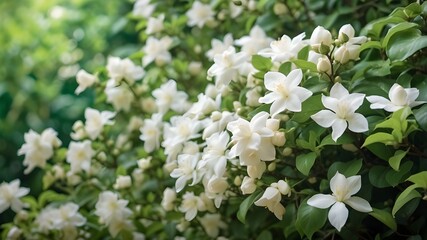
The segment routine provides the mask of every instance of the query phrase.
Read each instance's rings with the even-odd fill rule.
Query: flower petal
[[[347,122],[345,120],[341,119],[337,119],[333,122],[332,127],[332,139],[336,142],[338,138],[342,135],[347,127]]]
[[[335,227],[338,231],[341,231],[342,228],[345,224],[347,220],[348,216],[348,210],[345,206],[345,204],[341,202],[338,202],[333,205],[328,214],[328,218],[331,225]]]
[[[333,196],[329,194],[317,194],[308,199],[307,204],[314,207],[324,209],[328,208],[336,202],[336,198]]]
[[[318,124],[323,127],[327,128],[332,126],[332,125],[335,121],[337,119],[336,114],[329,110],[322,110],[310,117]]]
[[[348,193],[348,197],[345,199],[351,198],[349,197],[357,193],[361,188],[361,176],[359,175],[355,175],[357,176],[353,176],[346,179],[347,183]]]
[[[355,196],[352,197],[345,201],[344,202],[351,207],[356,210],[360,212],[369,212],[373,211],[371,206],[370,206],[369,202],[362,198]]]
[[[349,118],[347,118],[348,123],[348,127],[351,131],[359,133],[363,132],[368,131],[368,123],[367,119],[361,114],[359,113],[355,113]]]
[[[371,103],[370,108],[373,109],[384,109],[385,107],[386,106],[391,104],[391,102],[387,99],[383,97],[379,96],[369,96],[365,98]]]
[[[340,99],[348,95],[349,95],[349,93],[347,89],[342,86],[343,85],[339,83],[335,83],[333,87],[331,88],[330,92],[330,96],[333,98]]]
[[[299,85],[302,79],[302,70],[300,69],[294,69],[288,74],[286,78],[285,83],[288,88],[291,88]]]
[[[282,99],[284,98],[280,98],[273,102],[273,103],[270,108],[270,112],[272,116],[273,117],[274,117],[278,114],[285,110],[287,105],[286,104],[286,100]],[[261,103],[261,98],[260,101]]]
[[[273,91],[275,88],[277,82],[281,82],[282,81],[286,78],[285,75],[279,72],[267,72],[264,76],[264,82],[265,86],[268,90]]]
[[[323,105],[327,108],[336,112],[338,111],[338,104],[339,100],[335,98],[322,95],[322,96],[321,100]]]
[[[289,111],[296,112],[301,112],[301,108],[302,106],[301,102],[299,98],[296,94],[290,94],[286,102],[286,107]]]
[[[347,189],[347,180],[345,176],[337,171],[330,181],[330,187],[335,196],[339,195],[340,190],[345,189]]]

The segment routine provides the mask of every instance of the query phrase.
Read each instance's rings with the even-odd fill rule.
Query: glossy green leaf
[[[313,166],[316,158],[317,157],[316,153],[312,152],[310,152],[310,153],[298,155],[296,159],[296,168],[302,173],[307,176],[309,175],[310,170]]]
[[[397,33],[413,28],[415,28],[419,25],[415,23],[405,22],[403,22],[396,25],[389,29],[387,33],[382,42],[382,47],[384,48],[388,47],[388,44],[391,37]]]
[[[292,61],[297,67],[302,69],[305,70],[310,70],[312,72],[317,72],[317,65],[312,62],[311,62],[304,60],[297,59]]]
[[[421,128],[425,131],[427,131],[427,103],[420,108],[413,111],[414,113],[415,118],[420,128]]]
[[[373,208],[373,211],[368,214],[370,215],[383,223],[387,226],[394,231],[398,230],[397,229],[397,225],[395,220],[389,210],[384,210]]]
[[[420,172],[411,176],[407,179],[408,181],[412,182],[422,188],[427,189],[427,171],[422,171],[424,172]]]
[[[273,64],[270,58],[263,57],[259,55],[253,55],[252,58],[252,64],[257,70],[266,72],[270,70],[273,65]]]
[[[400,164],[401,160],[405,157],[409,150],[409,149],[405,151],[401,150],[397,150],[394,155],[394,156],[389,159],[389,163],[392,168],[396,171],[399,171]]]
[[[261,191],[256,191],[253,193],[243,201],[240,205],[237,215],[238,220],[244,224],[245,222],[247,212],[249,209],[258,198],[261,197],[262,193]]]
[[[291,120],[301,123],[307,121],[314,114],[323,109],[323,105],[321,101],[321,96],[319,93],[318,95],[314,95],[310,97],[305,101],[302,104],[302,111],[300,112],[294,113],[294,115]]]
[[[410,30],[403,31],[396,34],[390,39],[386,52],[390,59],[394,61],[401,61],[406,59],[411,56],[416,52],[426,47],[427,47],[427,36],[422,36],[420,31],[417,29],[408,29]]]
[[[420,187],[415,184],[414,184],[410,186],[403,191],[396,200],[392,210],[392,216],[393,214],[393,218],[399,209],[400,209],[407,203],[411,200],[415,198],[420,198],[421,196],[421,194],[414,189]]]
[[[378,132],[367,137],[362,147],[375,143],[383,143],[387,145],[392,145],[395,143],[395,139],[393,135],[388,133],[380,132]]]
[[[410,175],[410,171],[413,165],[413,162],[409,161],[404,162],[406,163],[401,164],[399,171],[394,171],[396,170],[390,169],[388,170],[385,176],[385,180],[393,187],[397,186],[399,184],[404,182],[406,178]]]
[[[358,174],[362,166],[362,160],[360,159],[356,159],[351,161],[345,162],[335,162],[329,167],[327,175],[329,180],[330,179],[335,175],[337,171],[347,177],[350,177]]]
[[[298,208],[297,217],[295,224],[296,229],[297,229],[301,236],[307,236],[309,240],[312,238],[313,234],[322,228],[326,222],[328,210],[326,209],[321,209],[310,206],[307,204],[307,200],[304,200]]]

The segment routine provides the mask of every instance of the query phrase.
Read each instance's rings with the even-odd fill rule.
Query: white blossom
[[[173,210],[175,205],[174,204],[173,202],[176,200],[177,196],[176,197],[176,192],[175,190],[170,188],[166,188],[163,193],[163,197],[161,202],[161,206],[167,211],[169,211]]]
[[[172,61],[172,57],[169,51],[168,51],[172,45],[173,40],[169,36],[165,36],[160,39],[150,36],[147,40],[145,45],[142,50],[144,53],[143,59],[142,57],[143,66],[146,66],[154,61],[157,65],[161,66]]]
[[[240,188],[243,194],[249,194],[253,193],[256,189],[255,179],[247,176],[245,176],[241,184]]]
[[[87,140],[86,140],[82,142],[70,142],[69,148],[68,148],[66,161],[71,164],[71,171],[74,175],[74,173],[78,173],[85,169],[86,172],[90,172],[91,160],[95,153],[91,146],[91,141]]]
[[[266,48],[270,45],[269,44],[274,40],[266,36],[266,34],[262,28],[257,25],[255,25],[251,30],[249,34],[249,36],[244,36],[241,38],[236,40],[235,43],[237,46],[241,46],[241,50],[250,56],[256,54],[262,49]]]
[[[211,60],[213,60],[216,54],[221,54],[225,51],[230,47],[234,45],[233,44],[234,41],[231,33],[229,33],[224,36],[223,41],[216,39],[212,39],[211,42],[211,49],[206,52],[206,56]]]
[[[297,58],[299,51],[307,45],[303,39],[305,38],[305,33],[302,33],[292,39],[288,35],[284,35],[278,40],[270,43],[270,48],[266,48],[259,51],[258,54],[265,57],[270,57],[273,61],[278,62],[285,62]]]
[[[217,209],[221,206],[222,200],[226,198],[225,196],[225,192],[227,189],[229,185],[227,181],[227,178],[214,175],[206,181],[205,182],[205,192],[207,197],[214,200],[214,204]]]
[[[201,29],[206,23],[214,21],[214,17],[215,13],[212,9],[210,5],[201,3],[202,2],[196,1],[192,5],[191,9],[186,12],[186,16],[188,17],[188,22],[186,23],[190,26],[197,26]]]
[[[281,192],[279,190],[279,184],[277,183],[272,183],[265,191],[261,197],[255,202],[253,203],[257,206],[264,207],[268,207],[269,211],[273,212],[276,217],[280,220],[282,220],[285,210],[284,206],[280,203],[282,196],[281,197]],[[279,180],[283,182],[285,181],[281,180]]]
[[[193,192],[187,192],[183,195],[181,205],[178,210],[184,213],[185,213],[185,220],[190,221],[195,218],[199,210],[200,211],[206,211],[207,207],[205,202],[201,197],[197,196],[195,196]]]
[[[310,38],[310,44],[314,51],[315,50],[316,52],[320,52],[320,46],[322,45],[330,47],[332,45],[333,41],[331,33],[327,30],[321,26],[319,26],[314,29]]]
[[[178,163],[178,167],[171,172],[170,176],[177,179],[175,184],[175,188],[177,192],[180,192],[185,186],[188,180],[194,179],[191,185],[193,185],[197,182],[198,178],[196,169],[197,163],[199,160],[199,154],[192,155],[188,154],[180,154],[177,159]]]
[[[154,4],[150,4],[150,0],[137,0],[134,5],[133,10],[132,12],[134,16],[145,18],[147,18],[151,16],[155,9],[155,5]]]
[[[364,94],[356,93],[349,94],[348,90],[343,87],[340,83],[335,83],[330,92],[330,97],[322,95],[322,102],[324,106],[331,110],[323,110],[311,116],[314,121],[321,126],[327,128],[332,126],[332,138],[335,142],[342,135],[347,127],[354,132],[360,133],[368,130],[368,123],[366,118],[362,114],[354,112],[362,105],[365,96]]]
[[[416,101],[419,95],[419,90],[415,88],[403,88],[400,84],[395,83],[391,88],[388,95],[389,99],[379,96],[368,96],[367,99],[371,104],[371,109],[383,109],[389,112],[394,112],[405,107],[410,107],[410,108],[426,103],[426,101]]]
[[[146,30],[145,29],[146,34],[150,35],[151,34],[157,33],[163,30],[164,29],[164,25],[163,25],[165,17],[165,16],[166,15],[162,14],[157,17],[149,17]]]
[[[222,220],[221,222],[221,215],[219,214],[205,214],[203,217],[199,218],[199,220],[204,229],[208,236],[212,238],[216,238],[218,236],[220,228],[224,229],[228,227],[227,226]]]
[[[9,183],[4,182],[0,184],[0,213],[4,212],[4,211],[10,207],[13,211],[17,213],[25,207],[25,204],[21,202],[20,198],[26,196],[30,191],[30,189],[22,187],[20,187],[20,179],[16,179]]]
[[[270,72],[266,73],[264,79],[264,83],[267,89],[272,91],[259,99],[260,103],[272,103],[270,110],[272,117],[274,117],[278,114],[286,110],[296,112],[300,112],[302,109],[302,102],[308,99],[312,94],[312,92],[302,87],[298,86],[302,79],[302,73],[301,69],[295,69],[290,72],[287,76],[279,72]]]
[[[137,66],[129,59],[128,58],[122,59],[118,57],[114,57],[110,56],[109,58],[108,56],[107,68],[108,74],[110,78],[114,80],[117,85],[124,81],[132,85],[135,81],[143,77],[145,73],[144,69],[142,67],[138,66]]]
[[[101,133],[105,125],[113,125],[114,122],[111,119],[115,116],[114,112],[107,111],[103,111],[101,112],[95,109],[91,108],[86,108],[85,113],[85,120],[86,118],[85,126],[85,130],[87,134],[91,140],[95,140]]]
[[[112,104],[115,110],[118,111],[122,110],[126,112],[130,111],[131,104],[134,100],[135,97],[131,91],[128,87],[122,84],[120,85],[116,85],[115,81],[111,79],[107,82],[107,85],[105,89],[105,93],[107,96],[107,102]]]
[[[79,85],[76,89],[74,93],[78,95],[82,92],[87,88],[92,86],[94,83],[98,81],[97,77],[94,75],[90,74],[84,70],[82,69],[78,71],[76,76],[76,80]]]
[[[24,134],[25,143],[22,146],[18,151],[18,155],[25,155],[23,165],[28,167],[24,170],[25,175],[29,173],[36,167],[44,168],[48,159],[52,157],[54,153],[54,148],[59,147],[62,143],[57,137],[57,132],[50,128],[44,130],[41,134],[39,134],[32,130]]]
[[[160,139],[162,132],[162,128],[163,124],[162,119],[162,115],[160,114],[153,114],[151,118],[152,119],[145,119],[143,125],[140,129],[141,134],[140,137],[141,140],[144,141],[144,150],[149,153],[150,153],[159,148],[160,146]]]
[[[330,182],[330,187],[332,191],[333,195],[325,194],[317,194],[308,199],[307,204],[314,207],[323,209],[331,207],[328,216],[329,221],[339,232],[345,224],[347,220],[348,216],[348,210],[345,206],[345,204],[360,212],[371,212],[372,209],[368,201],[356,196],[352,196],[360,190],[361,186],[361,179],[360,175],[354,176],[347,178],[343,175],[336,171],[336,173]]]
[[[155,101],[160,113],[166,113],[170,109],[179,113],[182,113],[188,109],[188,105],[187,100],[188,96],[185,92],[177,90],[177,84],[175,80],[170,80],[165,83],[159,88],[153,91],[153,95],[155,99]]]
[[[218,133],[218,132],[213,134],[208,138],[206,140],[206,146],[202,156],[202,160],[198,164],[198,169],[205,169],[205,178],[210,178],[214,175],[219,176],[223,176],[226,170],[227,159],[226,154],[227,147],[230,138],[229,134],[225,131]]]
[[[231,80],[237,81],[239,76],[239,69],[249,58],[247,54],[243,52],[236,53],[235,48],[231,46],[226,50],[220,54],[215,55],[214,60],[214,64],[208,69],[207,73],[209,77],[216,77],[215,82],[215,87],[220,88],[226,86],[231,82]]]
[[[123,189],[128,188],[132,186],[132,182],[131,177],[127,175],[125,176],[119,175],[116,179],[116,181],[114,185],[113,186],[114,189]]]

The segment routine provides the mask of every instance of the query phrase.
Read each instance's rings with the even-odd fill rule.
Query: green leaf
[[[262,195],[262,191],[258,190],[259,191],[254,192],[241,203],[239,209],[237,213],[237,217],[241,223],[245,224],[245,220],[247,212],[254,202]]]
[[[323,138],[319,146],[320,147],[322,147],[328,145],[336,145],[349,144],[353,142],[354,140],[354,139],[353,135],[346,133],[345,133],[340,137],[338,138],[336,142],[332,139],[332,135],[330,134]]]
[[[374,129],[383,128],[388,128],[395,129],[399,131],[401,131],[401,125],[399,120],[395,118],[392,117],[376,125]]]
[[[367,42],[362,44],[360,48],[360,52],[364,51],[364,50],[373,48],[378,49],[382,49],[382,46],[380,42],[378,41],[369,41]]]
[[[259,55],[253,55],[252,58],[252,64],[257,70],[266,72],[270,70],[273,65],[273,64],[270,58],[263,57]]]
[[[415,28],[419,25],[415,23],[405,22],[401,22],[403,23],[399,23],[388,30],[388,31],[382,42],[382,47],[384,48],[388,47],[388,44],[391,37],[395,34],[412,28]]]
[[[370,215],[386,225],[387,226],[394,231],[398,230],[397,229],[397,225],[395,220],[392,215],[388,210],[384,210],[373,208],[373,211],[368,214]]]
[[[394,61],[402,61],[413,55],[417,51],[426,47],[427,47],[427,36],[422,36],[420,31],[417,29],[408,29],[410,30],[403,31],[396,34],[390,39],[386,52],[390,59]]]
[[[273,237],[270,231],[266,230],[263,230],[258,236],[256,239],[257,240],[272,240],[273,238]]]
[[[304,60],[297,59],[292,61],[297,67],[302,69],[305,70],[310,70],[312,72],[317,72],[317,65],[312,62],[311,62]]]
[[[393,187],[394,187],[401,183],[405,181],[406,178],[410,175],[410,171],[413,165],[413,162],[411,161],[407,161],[401,165],[399,171],[396,171],[392,169],[389,169],[385,176],[386,181]]]
[[[427,189],[427,171],[422,171],[424,172],[420,172],[409,177],[407,180],[408,181],[412,182],[422,188]]]
[[[395,140],[393,135],[388,133],[380,132],[378,132],[367,137],[362,147],[375,143],[383,143],[387,145],[391,145],[395,144]]]
[[[421,195],[418,191],[414,190],[419,187],[415,184],[414,184],[410,186],[403,191],[396,200],[392,210],[392,211],[393,218],[398,211],[400,209],[407,203],[411,200],[415,198],[420,198],[421,196]]]
[[[270,104],[262,104],[262,105],[258,107],[254,110],[248,113],[248,118],[252,118],[258,113],[263,111],[268,112],[269,112],[270,108]]]
[[[310,97],[305,101],[302,104],[302,111],[300,112],[294,113],[292,120],[301,123],[307,121],[314,114],[323,109],[323,106],[321,100],[321,96],[319,93],[318,95],[314,95]]]
[[[399,171],[400,164],[401,160],[405,157],[409,150],[409,149],[405,151],[401,150],[397,150],[393,156],[389,159],[389,163],[392,168],[396,171]]]
[[[302,173],[307,176],[308,176],[310,170],[314,164],[315,160],[317,156],[316,153],[312,152],[308,153],[297,156],[296,161],[296,168]]]
[[[356,175],[360,170],[362,166],[362,160],[360,159],[356,159],[348,162],[335,162],[329,167],[327,177],[328,175],[328,179],[330,179],[335,175],[337,171],[347,177],[350,177]]]
[[[389,146],[387,146],[381,143],[373,143],[375,144],[371,144],[366,147],[368,150],[381,159],[388,161],[390,157],[392,157],[393,148]]]
[[[420,108],[416,110],[413,111],[414,113],[415,118],[420,127],[425,131],[427,131],[427,103]]]
[[[290,62],[286,62],[282,64],[281,64],[279,68],[279,72],[283,73],[284,75],[288,75],[292,69],[292,63]]]
[[[309,52],[311,48],[309,45],[307,45],[298,52],[298,59],[303,60],[307,60],[309,55]]]
[[[47,190],[49,191],[42,192],[38,200],[39,206],[43,207],[49,202],[59,202],[64,201],[67,197],[66,195],[57,193],[51,190]]]
[[[394,24],[402,22],[406,22],[405,21],[403,18],[394,16],[389,16],[387,17],[381,18],[369,24],[361,31],[361,35],[367,35],[372,36],[375,38],[379,38],[384,27],[389,24]]]
[[[378,188],[383,188],[392,186],[386,181],[386,174],[387,174],[389,169],[388,167],[380,166],[375,166],[371,168],[369,172],[369,177],[370,183],[374,186]]]
[[[295,226],[300,234],[301,236],[306,235],[310,239],[312,238],[313,234],[321,229],[324,225],[326,221],[328,212],[327,209],[321,209],[310,206],[307,204],[307,200],[304,200],[298,209],[296,223],[295,221]]]

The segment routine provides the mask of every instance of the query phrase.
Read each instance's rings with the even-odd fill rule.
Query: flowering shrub
[[[97,95],[95,108],[86,108],[85,119],[74,123],[71,144],[64,146],[52,128],[39,133],[30,130],[25,136],[25,143],[18,153],[25,156],[26,174],[38,167],[44,170],[43,184],[45,191],[37,198],[26,195],[29,189],[21,187],[18,180],[0,185],[0,211],[10,207],[17,213],[13,222],[4,224],[3,238],[98,239],[108,236],[121,239],[168,238],[219,239],[333,238],[337,235],[343,239],[412,237],[425,238],[427,174],[427,108],[426,65],[425,61],[427,4],[413,3],[404,7],[398,7],[387,16],[371,21],[357,35],[353,25],[345,24],[335,29],[318,26],[311,32],[296,32],[292,38],[278,24],[281,15],[313,19],[313,14],[304,2],[283,3],[274,1],[212,1],[192,1],[187,4],[165,1],[155,3],[148,0],[138,0],[131,15],[139,22],[140,37],[145,41],[142,49],[126,58],[110,57],[106,66],[95,73],[79,72],[77,94],[90,87],[95,88]],[[282,32],[277,35],[266,34],[280,28]]]

